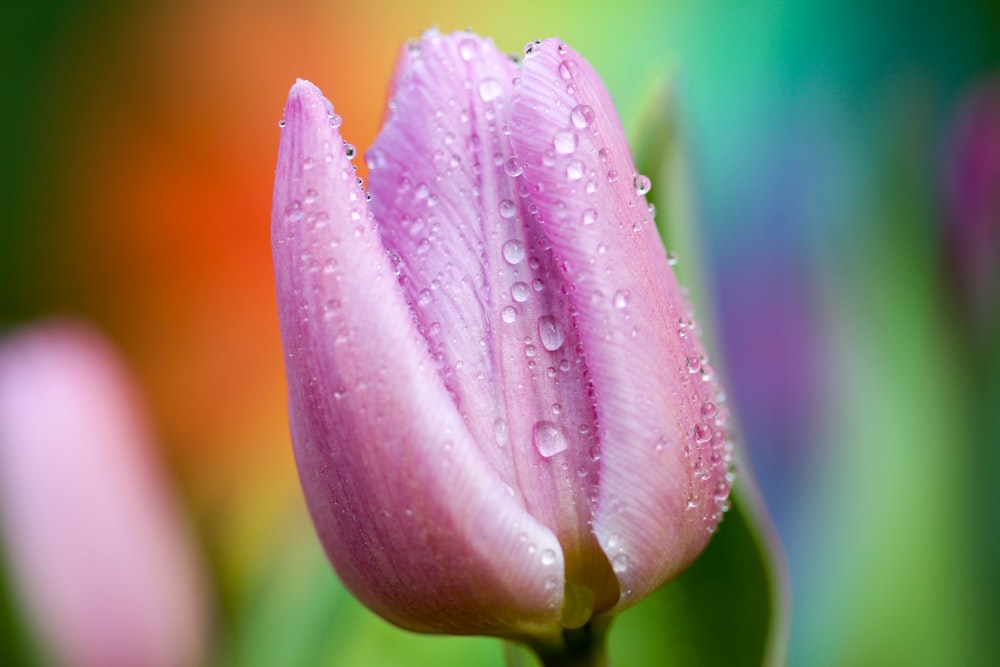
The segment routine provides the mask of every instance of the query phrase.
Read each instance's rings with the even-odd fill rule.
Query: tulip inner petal
[[[574,588],[571,617],[587,607],[601,611],[618,601],[618,584],[591,528],[592,506],[598,495],[601,457],[593,387],[576,323],[571,291],[532,198],[535,194],[510,138],[511,102],[520,68],[488,41],[467,33],[450,36],[427,33],[419,44],[403,53],[387,123],[368,156],[373,211],[419,331],[423,334],[441,377],[485,457],[531,514],[555,533],[564,551],[567,580]],[[553,155],[567,146],[553,145]],[[576,604],[590,596],[592,604]]]

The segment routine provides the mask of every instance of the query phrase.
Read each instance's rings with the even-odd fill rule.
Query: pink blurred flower
[[[965,95],[961,102],[950,135],[944,173],[947,223],[946,235],[952,268],[973,320],[979,326],[989,324],[988,320],[995,315],[1000,299],[1000,77],[980,82]]]
[[[207,609],[200,566],[152,450],[150,434],[120,361],[95,331],[71,323],[49,323],[19,332],[0,343],[0,523],[16,585],[42,644],[57,664],[73,667],[173,667],[198,664],[205,658]]]
[[[557,39],[530,43],[520,65],[471,32],[444,36],[432,31],[401,52],[385,126],[366,158],[370,171],[370,203],[351,162],[354,149],[341,140],[339,118],[317,88],[302,80],[292,87],[285,111],[274,193],[272,235],[279,313],[286,358],[291,429],[304,493],[321,541],[343,582],[368,606],[397,625],[420,631],[524,637],[583,626],[595,617],[630,606],[679,572],[700,553],[723,515],[731,481],[725,410],[684,296],[676,283],[644,197],[650,182],[636,172],[613,103],[598,76],[582,57]]]

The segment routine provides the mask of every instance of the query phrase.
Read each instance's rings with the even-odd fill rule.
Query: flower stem
[[[528,646],[536,656],[543,667],[609,667],[606,648],[606,637],[611,619],[592,620],[580,628],[570,629],[563,628],[558,641],[526,641]],[[505,653],[508,667],[527,667],[527,663],[514,647],[509,646]]]

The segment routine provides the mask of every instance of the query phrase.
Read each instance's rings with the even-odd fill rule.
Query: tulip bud
[[[200,568],[150,447],[152,442],[119,361],[97,334],[79,325],[45,324],[16,334],[0,342],[0,528],[16,587],[48,658],[65,667],[181,667],[200,664],[205,655],[208,613]]]
[[[300,80],[291,90],[285,110],[275,185],[272,230],[278,309],[286,359],[292,439],[306,501],[325,551],[347,587],[382,617],[411,630],[524,638],[582,626],[634,603],[685,568],[704,548],[726,508],[731,479],[725,405],[687,302],[672,273],[644,196],[651,185],[634,167],[613,103],[596,73],[582,57],[557,39],[529,43],[520,65],[474,34],[441,35],[432,31],[401,52],[385,126],[365,158],[370,170],[369,190],[362,189],[332,107],[312,84]]]

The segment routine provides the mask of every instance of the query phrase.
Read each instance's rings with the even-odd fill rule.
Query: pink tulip
[[[66,667],[177,667],[198,665],[204,658],[207,606],[202,589],[202,573],[163,477],[152,456],[151,439],[119,360],[95,332],[77,325],[52,323],[29,329],[0,342],[0,525],[14,582],[48,658]]]
[[[644,196],[650,183],[636,172],[613,103],[596,73],[582,57],[557,39],[528,44],[522,65],[498,51],[491,41],[466,32],[447,36],[431,31],[401,52],[385,126],[366,158],[370,169],[369,192],[362,188],[333,108],[313,85],[301,80],[292,87],[285,110],[274,193],[272,236],[280,321],[286,358],[291,429],[303,490],[320,539],[341,579],[366,605],[395,624],[418,631],[528,638],[577,627],[633,604],[685,568],[704,548],[725,509],[731,480],[724,408],[682,290],[678,288]]]

